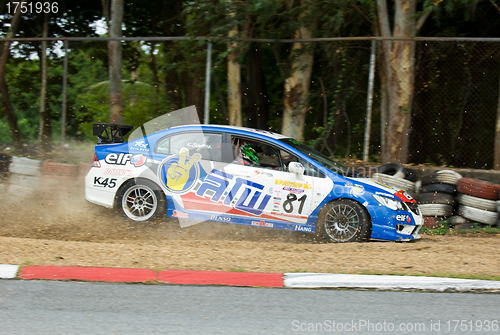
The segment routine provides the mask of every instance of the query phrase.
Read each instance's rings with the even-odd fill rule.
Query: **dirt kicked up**
[[[181,229],[176,219],[166,219],[156,224],[138,225],[127,223],[113,210],[88,203],[84,198],[83,181],[68,180],[64,182],[54,176],[47,182],[30,198],[3,201],[0,218],[0,264],[90,266],[171,269],[212,270],[266,272],[298,272],[361,273],[463,276],[500,277],[500,235],[477,234],[469,236],[459,235],[433,236],[424,235],[422,240],[409,243],[379,242],[336,244],[319,244],[308,234],[211,222],[207,222]]]

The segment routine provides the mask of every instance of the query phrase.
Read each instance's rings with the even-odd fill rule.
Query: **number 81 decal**
[[[306,194],[303,195],[299,198],[297,198],[297,195],[293,193],[289,193],[287,196],[287,201],[286,199],[283,203],[283,208],[286,213],[292,213],[294,210],[294,201],[298,201],[300,204],[298,208],[298,214],[302,214],[302,209],[303,211],[304,204],[307,198]]]

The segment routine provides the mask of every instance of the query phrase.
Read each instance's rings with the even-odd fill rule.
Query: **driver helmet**
[[[245,143],[244,143],[240,146],[239,150],[239,154],[243,159],[244,160],[254,164],[259,164],[259,157],[258,157],[254,148],[251,144]]]

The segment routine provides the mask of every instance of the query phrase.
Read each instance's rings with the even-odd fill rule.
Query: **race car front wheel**
[[[159,218],[165,214],[166,210],[166,200],[164,195],[157,185],[147,180],[130,180],[121,188],[117,194],[117,208],[127,218],[137,222],[149,222]]]
[[[371,235],[371,221],[368,214],[364,208],[360,203],[347,199],[340,199],[329,203],[321,210],[316,225],[316,231],[317,237],[320,241],[341,243],[344,242],[356,242],[368,240]]]

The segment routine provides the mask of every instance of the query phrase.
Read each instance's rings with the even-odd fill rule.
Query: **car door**
[[[172,198],[177,211],[187,210],[198,211],[204,211],[212,209],[210,201],[204,197],[197,196],[196,192],[208,175],[215,169],[223,169],[225,164],[222,162],[224,154],[223,148],[223,134],[215,132],[192,131],[174,134],[163,138],[158,141],[155,150],[155,160],[160,160],[161,162],[158,168],[158,176],[160,183],[166,194]]]
[[[237,178],[240,186],[233,191],[229,192],[225,202],[241,212],[241,215],[249,214],[266,219],[295,223],[306,223],[312,208],[314,177],[307,174],[299,175],[288,171],[287,165],[291,162],[299,162],[298,158],[272,144],[248,138],[233,135],[231,138],[232,150],[234,158],[233,162],[226,167],[225,172]],[[265,220],[261,220],[259,224],[266,226]]]

